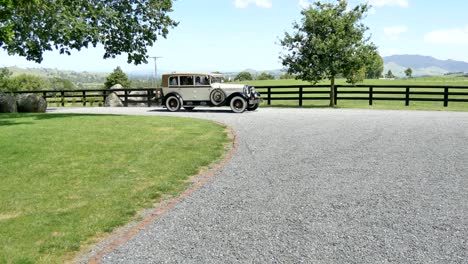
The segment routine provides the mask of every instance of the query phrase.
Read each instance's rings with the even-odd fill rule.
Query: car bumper
[[[261,104],[263,101],[263,99],[262,98],[258,98],[256,99],[250,99],[249,101],[249,105],[257,104]]]

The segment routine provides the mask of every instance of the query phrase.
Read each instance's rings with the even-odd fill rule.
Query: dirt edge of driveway
[[[200,188],[214,177],[216,173],[223,169],[227,163],[231,160],[238,147],[238,140],[235,131],[229,126],[220,122],[212,121],[213,122],[225,126],[229,141],[225,146],[226,150],[223,156],[212,164],[200,170],[198,174],[190,176],[188,179],[191,183],[190,187],[179,195],[175,197],[168,197],[154,204],[152,208],[142,210],[135,215],[143,220],[131,222],[121,227],[116,228],[113,232],[96,237],[94,243],[85,246],[67,263],[82,263],[95,264],[100,263],[102,259],[105,255],[131,239],[138,234],[138,232],[144,229],[162,216],[177,204]]]

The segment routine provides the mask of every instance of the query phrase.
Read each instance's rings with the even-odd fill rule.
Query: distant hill
[[[439,60],[430,56],[414,55],[393,55],[391,56],[383,57],[384,61],[385,74],[389,69],[397,76],[404,76],[404,70],[408,68],[412,68],[414,76],[433,75],[443,75],[450,72],[468,72],[468,63],[463,61],[449,60]]]
[[[7,67],[14,76],[22,74],[28,74],[37,76],[45,78],[54,78],[54,77],[66,79],[78,84],[79,83],[104,83],[106,77],[107,77],[108,73],[94,72],[86,72],[88,71],[80,72],[70,71],[66,70],[62,70],[46,68],[21,68],[13,66],[14,67]]]

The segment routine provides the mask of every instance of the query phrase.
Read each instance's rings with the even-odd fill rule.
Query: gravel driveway
[[[200,189],[182,201],[132,239],[104,257],[102,263],[356,263],[468,263],[468,113],[453,112],[396,111],[321,109],[293,109],[261,108],[255,112],[236,114],[217,109],[211,111],[170,113],[152,108],[80,108],[76,109],[59,109],[55,112],[103,112],[152,115],[186,116],[216,120],[233,127],[238,136],[239,147],[231,162]]]

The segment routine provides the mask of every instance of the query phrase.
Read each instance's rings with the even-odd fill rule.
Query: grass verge
[[[90,242],[92,238],[111,231],[116,227],[132,220],[138,210],[150,206],[165,196],[178,194],[189,185],[189,177],[222,156],[229,140],[223,126],[208,121],[166,117],[112,116],[92,115],[48,114],[1,114],[0,119],[0,219],[0,263],[61,263],[71,257],[82,245]]]

